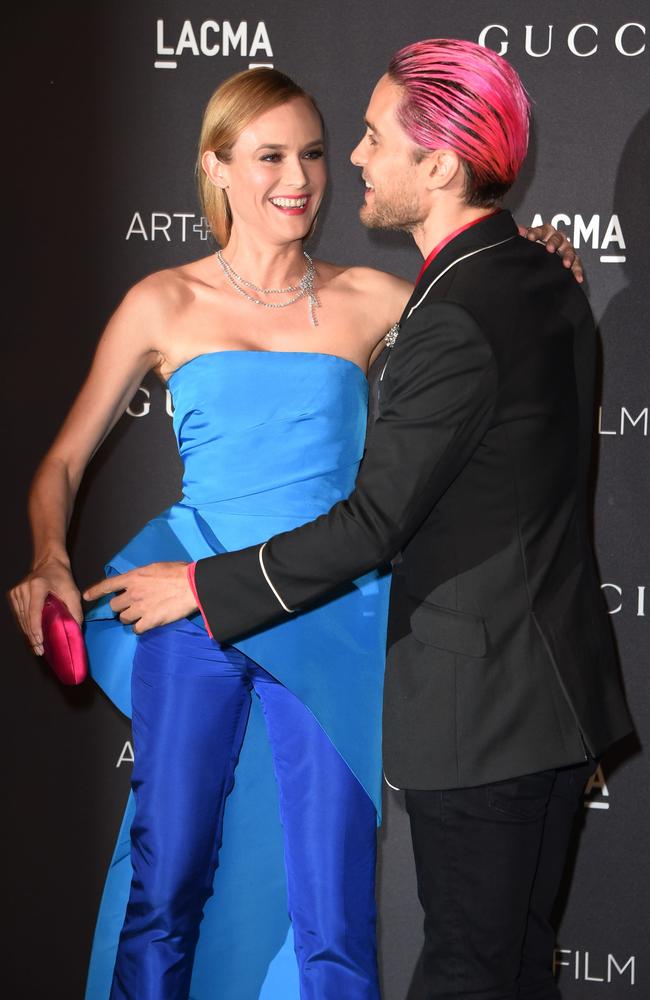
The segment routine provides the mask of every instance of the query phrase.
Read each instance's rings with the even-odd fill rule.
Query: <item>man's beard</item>
[[[416,197],[401,189],[391,201],[381,199],[375,194],[373,206],[363,205],[360,210],[360,220],[366,227],[387,230],[394,230],[411,232],[419,226],[422,221],[422,213]]]

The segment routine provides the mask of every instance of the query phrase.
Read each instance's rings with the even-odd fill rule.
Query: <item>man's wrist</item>
[[[203,619],[207,631],[210,638],[214,639],[214,637],[207,618],[201,603],[198,592],[195,579],[196,561],[187,564],[186,570],[187,574],[187,578],[199,611]]]

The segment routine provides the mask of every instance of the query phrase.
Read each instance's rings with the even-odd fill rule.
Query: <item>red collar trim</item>
[[[438,243],[426,258],[418,274],[415,284],[417,285],[426,270],[430,265],[438,254],[456,237],[473,226],[499,213],[502,209],[498,208],[487,215],[482,216],[465,224],[446,236],[442,241]]]

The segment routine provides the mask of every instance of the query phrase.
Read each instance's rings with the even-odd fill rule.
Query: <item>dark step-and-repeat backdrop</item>
[[[213,247],[195,195],[194,157],[202,111],[212,90],[231,73],[258,63],[277,65],[316,95],[327,121],[331,187],[313,251],[327,259],[372,265],[414,278],[420,264],[408,238],[363,230],[356,218],[362,183],[347,157],[360,136],[367,98],[395,49],[420,37],[449,36],[475,40],[505,55],[519,71],[535,105],[532,144],[526,168],[507,202],[521,223],[548,219],[568,233],[583,256],[602,341],[602,397],[593,430],[598,449],[595,532],[602,581],[617,636],[628,694],[641,737],[611,751],[585,792],[578,860],[561,902],[555,966],[566,1000],[629,1000],[650,996],[646,901],[650,874],[648,760],[640,745],[649,729],[650,580],[648,570],[648,319],[650,312],[647,246],[650,227],[650,13],[646,0],[509,1],[497,0],[326,0],[320,3],[236,0],[115,0],[88,9],[23,5],[5,50],[15,62],[4,156],[15,168],[16,182],[4,208],[17,210],[8,235],[11,276],[4,294],[12,308],[3,339],[4,413],[11,427],[4,448],[4,587],[12,585],[29,568],[30,548],[25,507],[29,480],[85,374],[102,327],[128,287],[147,273],[207,254]],[[7,612],[3,642],[8,774],[12,804],[4,823],[10,838],[4,861],[11,878],[9,977],[6,997],[81,999],[96,909],[129,783],[133,755],[128,724],[90,682],[76,691],[60,687],[25,647]],[[85,585],[102,576],[102,565],[146,520],[178,498],[180,468],[172,437],[169,399],[154,378],[147,378],[86,474],[70,533],[76,579]],[[385,822],[380,835],[379,905],[383,994],[387,1000],[402,1000],[419,945],[421,928],[405,813],[400,795],[386,789]]]

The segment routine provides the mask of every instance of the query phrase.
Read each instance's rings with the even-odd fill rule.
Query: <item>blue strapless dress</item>
[[[168,380],[174,406],[173,424],[184,469],[182,499],[148,523],[106,566],[108,576],[156,561],[190,561],[256,544],[323,514],[352,491],[364,447],[369,385],[358,365],[333,355],[301,352],[220,351],[198,356],[177,369]],[[272,762],[259,701],[254,697],[246,735],[236,772],[235,786],[226,804],[222,845],[212,896],[206,905],[195,959],[191,1000],[299,1000],[298,978],[287,908],[282,836]],[[297,695],[311,711],[380,812],[380,729],[389,585],[389,573],[371,572],[328,602],[240,641],[235,645]],[[129,830],[134,812],[130,797],[107,878],[96,929],[86,994],[87,1000],[107,1000],[113,967],[131,879]],[[87,614],[84,627],[92,675],[112,701],[129,716],[131,668],[138,637],[115,616],[105,598]]]

